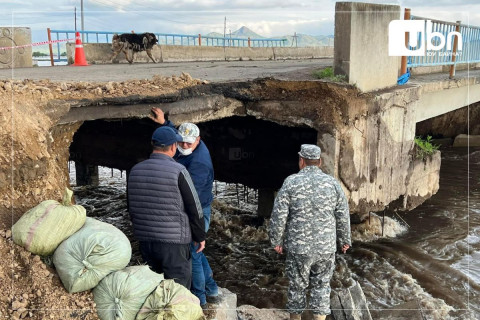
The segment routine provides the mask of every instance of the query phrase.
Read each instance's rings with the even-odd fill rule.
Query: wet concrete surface
[[[66,66],[0,69],[0,80],[13,79],[30,79],[34,80],[47,79],[54,81],[85,81],[94,82],[123,81],[137,79],[148,79],[155,75],[170,76],[179,76],[183,72],[188,73],[194,78],[207,80],[211,82],[221,82],[241,80],[247,80],[266,77],[274,77],[278,79],[293,80],[309,80],[314,79],[311,74],[313,70],[333,65],[333,59],[310,59],[308,60],[285,60],[267,61],[201,62],[157,63],[110,64],[100,65],[93,65],[81,67]]]

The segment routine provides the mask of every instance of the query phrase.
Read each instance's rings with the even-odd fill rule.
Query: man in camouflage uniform
[[[345,195],[338,182],[332,177],[322,172],[320,155],[322,150],[316,145],[303,144],[299,153],[299,173],[287,177],[275,200],[272,216],[270,221],[269,236],[276,252],[282,255],[284,248],[287,252],[286,263],[286,273],[289,280],[287,309],[290,313],[290,319],[301,319],[301,314],[306,307],[306,289],[311,284],[310,299],[309,303],[314,315],[314,319],[325,319],[326,315],[330,314],[330,280],[334,270],[336,246],[337,242],[344,253],[351,247],[350,217],[348,205]]]

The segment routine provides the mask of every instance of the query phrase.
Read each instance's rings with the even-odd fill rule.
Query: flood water
[[[372,214],[370,223],[352,226],[354,243],[348,253],[337,255],[337,268],[332,280],[332,288],[348,287],[355,279],[362,286],[374,319],[379,319],[381,310],[399,306],[403,303],[417,298],[426,319],[480,319],[480,149],[470,148],[470,157],[467,149],[450,149],[442,150],[440,189],[436,195],[414,210],[407,213],[397,213],[386,216],[382,235],[382,217]],[[284,256],[277,255],[269,245],[266,226],[268,222],[256,217],[256,191],[231,184],[215,183],[215,200],[212,206],[212,221],[205,250],[218,284],[237,294],[238,305],[247,304],[262,308],[285,308],[287,283],[284,271]],[[125,187],[125,171],[121,177],[120,171],[104,168],[100,168],[101,185],[97,187],[74,187],[77,203],[85,206],[88,215],[113,224],[119,228],[131,239],[134,253],[131,264],[142,263],[132,232],[126,204]],[[74,165],[71,169],[71,184],[75,184]]]

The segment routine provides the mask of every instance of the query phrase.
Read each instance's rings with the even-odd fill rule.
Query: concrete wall
[[[0,68],[5,68],[32,67],[32,47],[26,47],[22,48],[5,50],[0,50]],[[0,27],[0,47],[9,47],[30,44],[32,43],[31,36],[31,30],[27,27]]]
[[[349,2],[337,2],[335,17],[335,42],[334,63],[335,73],[346,75],[350,84],[355,84],[361,91],[372,91],[396,85],[400,63],[400,57],[389,57],[388,52],[388,28],[389,22],[400,18],[400,7],[396,5],[385,5]]]
[[[293,59],[333,58],[333,47],[284,48],[263,48],[231,47],[191,46],[157,45],[152,49],[152,54],[157,62],[205,61],[248,60],[270,60]],[[110,44],[92,44],[86,43],[84,46],[85,56],[89,64],[96,64],[111,63],[112,50]],[[74,62],[75,45],[72,42],[67,45],[67,55],[70,65]],[[150,60],[144,51],[135,55],[135,62],[147,62]],[[115,60],[120,63],[127,63],[124,53],[120,53]]]

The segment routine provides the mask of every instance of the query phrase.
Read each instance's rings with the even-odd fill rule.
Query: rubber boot
[[[326,315],[324,315],[314,314],[313,316],[313,320],[324,320],[326,319]]]
[[[301,320],[301,314],[296,314],[290,313],[290,320]]]

